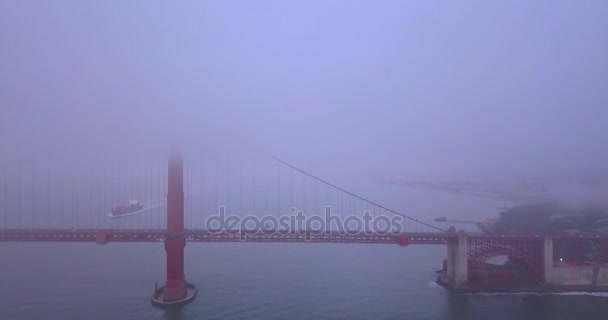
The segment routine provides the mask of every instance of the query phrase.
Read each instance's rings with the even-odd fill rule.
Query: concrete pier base
[[[153,306],[164,308],[182,306],[194,300],[198,292],[198,288],[194,284],[186,283],[186,290],[185,294],[181,299],[173,300],[169,300],[165,299],[166,290],[166,286],[156,287],[153,294],[151,298],[151,302]]]

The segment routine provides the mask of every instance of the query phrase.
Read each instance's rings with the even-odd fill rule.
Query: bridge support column
[[[457,239],[456,230],[453,226],[448,229],[447,251],[446,268],[446,274],[448,281],[453,282],[454,276],[454,270],[455,266],[454,264],[455,260],[454,255],[455,257],[455,244],[457,244]]]
[[[458,233],[458,242],[456,252],[454,273],[455,271],[455,279],[454,277],[456,287],[462,287],[468,285],[468,240],[467,235],[462,229]]]
[[[553,240],[551,236],[546,236],[544,240],[543,253],[544,251],[543,267],[544,265],[543,274],[543,281],[544,285],[551,285],[553,282],[553,265],[554,259]]]
[[[165,240],[165,248],[167,260],[167,277],[163,297],[163,301],[173,301],[183,299],[187,292],[183,263],[185,242],[183,233],[184,225],[184,204],[183,181],[183,161],[179,155],[173,154],[170,158],[169,162],[168,173],[167,215],[167,237]]]
[[[184,271],[184,250],[185,246],[184,223],[184,203],[183,180],[183,162],[181,156],[177,154],[172,154],[169,160],[168,173],[167,216],[167,231],[165,240],[166,262],[166,285],[160,288],[156,288],[152,298],[152,303],[158,306],[165,307],[183,304],[187,303],[193,300],[197,291],[195,286],[186,282]],[[188,292],[189,288],[194,291],[189,295]]]
[[[446,273],[448,280],[453,287],[458,288],[466,287],[468,284],[468,241],[467,234],[462,230],[456,233],[455,227],[451,227],[448,231],[449,235],[448,240],[448,248],[446,266]]]

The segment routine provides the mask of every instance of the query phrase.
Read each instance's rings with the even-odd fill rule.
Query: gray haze
[[[0,1],[0,160],[12,159],[42,148],[87,142],[103,148],[118,144],[146,145],[179,143],[190,146],[250,144],[283,156],[314,170],[342,169],[354,173],[401,173],[470,177],[608,175],[608,155],[605,139],[608,133],[608,1],[557,1],[474,1],[465,2],[425,1],[207,1],[173,2],[125,1]]]

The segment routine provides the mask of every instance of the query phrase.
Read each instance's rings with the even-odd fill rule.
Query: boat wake
[[[167,205],[163,202],[159,201],[158,202],[154,204],[147,207],[142,208],[141,210],[135,211],[125,214],[115,215],[112,213],[108,213],[107,216],[111,218],[120,218],[129,216],[143,213],[159,207]]]
[[[140,210],[135,211],[124,214],[122,214],[116,215],[110,212],[106,215],[110,218],[120,218],[144,213],[163,206],[166,206],[166,203],[165,199],[159,199],[150,205],[146,207],[146,206]],[[186,199],[190,197],[190,195],[184,195],[184,199]]]

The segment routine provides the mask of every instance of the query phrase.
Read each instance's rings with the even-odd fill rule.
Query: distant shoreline
[[[408,187],[415,189],[436,191],[454,194],[458,194],[491,199],[502,200],[510,202],[514,205],[519,205],[536,201],[540,199],[531,196],[517,195],[513,195],[497,193],[484,192],[480,191],[466,190],[433,184],[416,182],[392,182],[382,181],[384,184]]]

